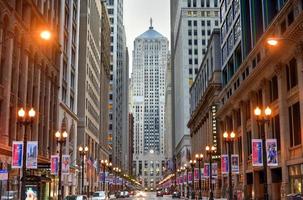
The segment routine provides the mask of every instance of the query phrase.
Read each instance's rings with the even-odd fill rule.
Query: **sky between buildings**
[[[129,62],[130,70],[130,75],[131,73],[132,63],[132,59],[133,43],[136,37],[144,32],[149,29],[150,23],[150,18],[154,19],[153,20],[153,28],[166,37],[170,40],[170,0],[124,0],[124,23],[126,31],[127,47],[128,45],[129,50],[130,64]]]

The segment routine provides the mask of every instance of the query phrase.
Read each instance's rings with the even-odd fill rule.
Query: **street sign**
[[[0,181],[4,181],[8,180],[8,171],[6,170],[0,170]]]

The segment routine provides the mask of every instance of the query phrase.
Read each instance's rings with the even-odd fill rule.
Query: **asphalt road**
[[[146,196],[142,197],[136,197],[136,196],[128,198],[123,198],[123,200],[170,200],[172,199],[170,194],[170,196],[158,197],[156,197],[156,193],[154,192],[145,192]]]

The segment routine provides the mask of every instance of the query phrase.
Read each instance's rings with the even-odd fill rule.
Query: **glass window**
[[[291,147],[296,146],[301,144],[301,133],[300,116],[300,106],[299,102],[297,102],[289,107],[289,126],[290,132],[289,130],[290,138],[290,145]]]
[[[277,98],[278,100],[278,85],[277,76],[274,76],[270,81],[270,85],[269,83],[270,89],[270,102],[272,102],[276,100]]]
[[[289,90],[294,87],[298,85],[298,76],[297,67],[297,63],[295,58],[293,58],[289,63],[286,68],[287,72],[287,90]]]

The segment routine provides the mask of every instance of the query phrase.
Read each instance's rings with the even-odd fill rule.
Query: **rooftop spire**
[[[152,22],[153,22],[151,17],[150,19],[150,25],[149,29],[153,29]]]

